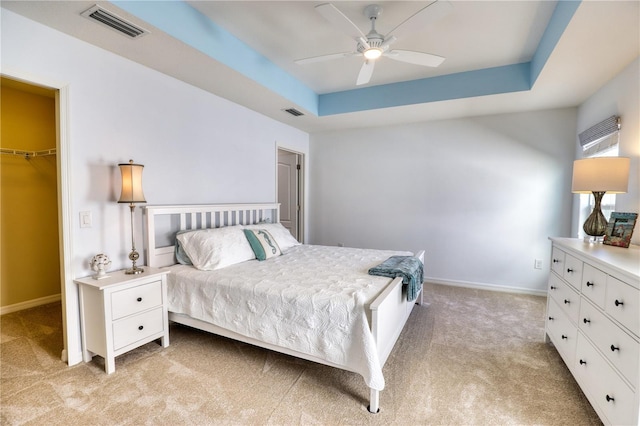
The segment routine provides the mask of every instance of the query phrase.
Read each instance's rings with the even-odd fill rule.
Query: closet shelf
[[[48,149],[46,150],[34,151],[16,150],[12,149],[0,148],[0,154],[13,155],[21,156],[25,158],[25,159],[29,159],[33,157],[56,155],[56,149]]]

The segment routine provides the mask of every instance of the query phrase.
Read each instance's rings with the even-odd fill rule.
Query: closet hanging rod
[[[0,148],[0,153],[3,154],[22,156],[26,159],[33,157],[53,155],[56,155],[56,149],[51,149],[36,151],[29,151],[19,150]]]

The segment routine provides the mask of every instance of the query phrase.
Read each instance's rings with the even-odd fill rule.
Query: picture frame
[[[637,213],[632,213],[612,212],[606,228],[603,243],[608,245],[626,248],[629,247],[631,239],[638,215]]]

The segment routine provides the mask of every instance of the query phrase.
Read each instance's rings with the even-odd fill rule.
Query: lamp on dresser
[[[131,220],[132,250],[128,256],[132,263],[132,267],[126,270],[124,274],[139,274],[145,271],[135,264],[139,258],[139,254],[135,247],[134,218],[135,203],[146,203],[143,192],[142,185],[142,173],[144,166],[140,164],[135,164],[132,159],[128,163],[118,164],[122,177],[122,184],[121,195],[118,203],[130,203]]]
[[[607,220],[601,210],[601,204],[602,198],[606,192],[613,193],[627,193],[628,186],[630,159],[622,157],[599,157],[595,158],[587,158],[574,161],[573,170],[572,193],[593,193],[595,201],[593,211],[584,223],[583,229],[586,234],[593,237],[599,237],[604,236],[607,224]]]

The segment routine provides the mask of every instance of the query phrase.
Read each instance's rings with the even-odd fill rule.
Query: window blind
[[[580,145],[582,146],[585,156],[590,156],[597,152],[602,151],[618,143],[618,138],[621,125],[620,117],[616,116],[612,116],[578,134]]]

